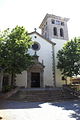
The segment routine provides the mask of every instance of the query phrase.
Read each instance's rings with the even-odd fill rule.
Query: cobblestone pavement
[[[38,102],[24,102],[8,101],[0,101],[0,115],[3,119],[1,120],[80,120],[80,101],[78,100],[79,101],[75,100],[77,101],[70,101],[50,103],[46,102],[42,103]]]

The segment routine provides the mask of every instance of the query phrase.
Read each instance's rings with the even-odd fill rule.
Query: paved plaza
[[[54,103],[50,102],[51,103],[46,102],[41,103],[39,102],[28,102],[24,101],[26,102],[9,101],[0,101],[0,115],[3,119],[1,120],[80,120],[80,101],[78,100],[74,100],[76,101],[72,101],[56,102],[52,102]]]

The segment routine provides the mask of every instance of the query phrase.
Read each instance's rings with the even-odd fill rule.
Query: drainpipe
[[[54,46],[52,46],[52,50],[53,60],[53,83],[54,87],[56,87],[56,83],[55,70],[55,55]]]

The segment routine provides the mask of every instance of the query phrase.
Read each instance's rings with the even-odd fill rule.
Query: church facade
[[[43,20],[39,27],[41,30],[41,34],[35,31],[29,34],[32,38],[32,41],[34,41],[34,46],[33,44],[31,49],[29,49],[30,56],[31,55],[35,57],[35,61],[34,65],[30,67],[27,71],[23,71],[23,73],[19,75],[17,75],[16,81],[16,85],[18,86],[22,86],[26,88],[47,87],[61,87],[63,83],[62,81],[62,77],[60,72],[57,68],[57,54],[58,50],[60,50],[69,38],[68,37],[68,32],[67,23],[69,19],[67,18],[63,18],[59,16],[57,16],[50,14],[46,14],[46,15]]]
[[[53,78],[54,80],[53,75],[53,60],[54,62],[53,57],[53,50],[55,43],[50,41],[47,39],[46,39],[41,35],[35,31],[31,33],[30,32],[30,37],[31,35],[33,42],[34,40],[34,43],[29,51],[28,51],[30,55],[34,57],[35,60],[33,65],[29,68],[28,69],[28,70],[23,72],[22,74],[18,75],[17,76],[16,81],[16,85],[19,86],[25,86],[25,88],[38,87],[43,87],[54,86],[54,83],[55,85]]]
[[[34,43],[31,48],[30,48],[28,52],[34,57],[34,64],[30,66],[27,70],[22,72],[22,74],[18,74],[15,82],[16,86],[27,88],[37,88],[54,87],[61,87],[63,83],[62,81],[62,77],[60,72],[57,68],[57,62],[58,62],[57,58],[57,54],[58,50],[60,50],[69,38],[68,37],[68,32],[67,23],[69,19],[67,18],[63,18],[59,16],[57,16],[50,14],[46,14],[46,15],[42,21],[39,27],[41,30],[41,34],[40,34],[35,30],[34,32],[30,33],[29,34],[34,42]],[[10,80],[9,83],[10,85]]]

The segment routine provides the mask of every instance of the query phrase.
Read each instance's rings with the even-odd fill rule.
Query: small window
[[[53,23],[51,24],[55,24],[55,20],[50,21]]]
[[[57,28],[55,27],[54,26],[53,31],[55,36],[57,36]]]
[[[46,25],[45,30],[47,30],[47,26]]]
[[[64,36],[63,29],[64,28],[60,28],[60,36],[63,37]]]
[[[47,33],[45,31],[45,38],[47,38]]]
[[[36,51],[38,51],[40,48],[40,44],[36,42],[34,42],[33,46],[32,44],[32,49]]]
[[[34,38],[37,38],[37,36],[34,36]]]
[[[61,22],[61,25],[64,26],[64,22]]]
[[[60,21],[56,20],[56,25],[60,25],[62,23]]]
[[[44,28],[42,28],[42,33],[44,33]]]

